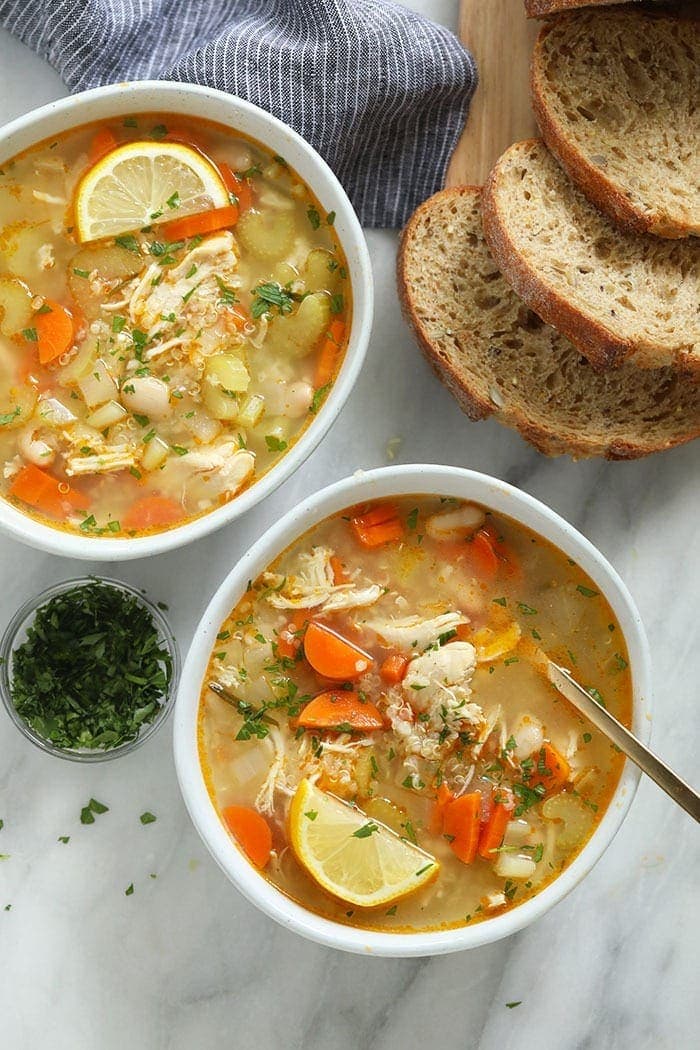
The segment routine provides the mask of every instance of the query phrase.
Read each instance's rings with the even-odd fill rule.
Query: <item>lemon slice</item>
[[[437,876],[440,866],[434,857],[396,835],[390,828],[378,821],[371,819],[359,809],[318,788],[305,778],[300,784],[293,799],[290,812],[290,837],[296,856],[312,877],[327,891],[345,902],[361,907],[371,907],[390,903],[413,892]]]
[[[75,218],[78,235],[81,242],[117,235],[149,225],[228,205],[229,201],[226,187],[214,166],[198,152],[181,143],[140,141],[125,144],[111,151],[87,172],[78,185],[75,204]]]

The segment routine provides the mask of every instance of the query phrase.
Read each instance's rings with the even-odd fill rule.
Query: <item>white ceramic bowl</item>
[[[211,120],[247,134],[284,157],[309,186],[327,212],[336,211],[334,227],[347,258],[353,297],[353,314],[348,346],[340,372],[323,406],[301,437],[272,469],[239,496],[205,516],[154,536],[121,539],[76,535],[42,524],[0,498],[0,528],[28,544],[56,554],[83,559],[122,560],[153,555],[187,544],[231,522],[269,495],[303,463],[331,426],[351,392],[363,362],[371,330],[373,309],[373,288],[371,266],[366,242],[355,212],[337,178],[316,151],[288,126],[258,107],[226,93],[185,83],[145,81],[117,84],[91,90],[56,101],[15,120],[0,130],[0,164],[37,143],[85,123],[140,112],[170,113]]]
[[[285,515],[239,561],[216,592],[197,629],[183,671],[175,709],[174,740],[176,766],[181,789],[192,820],[215,860],[235,885],[252,902],[284,926],[322,944],[354,952],[403,957],[438,954],[480,946],[520,930],[561,900],[589,871],[612,841],[632,802],[640,773],[628,760],[614,795],[594,835],[569,867],[535,897],[504,914],[475,925],[446,931],[406,934],[375,932],[349,927],[314,914],[286,897],[249,864],[231,841],[210,800],[199,763],[197,744],[197,716],[201,686],[219,626],[243,595],[249,579],[255,579],[279,553],[319,521],[352,505],[377,498],[410,494],[434,494],[472,500],[516,520],[548,539],[581,566],[608,599],[623,631],[628,649],[634,690],[633,731],[643,740],[648,739],[651,692],[650,652],[644,629],[631,597],[621,578],[591,543],[548,507],[508,484],[485,475],[459,468],[425,465],[389,467],[358,474],[321,490]]]

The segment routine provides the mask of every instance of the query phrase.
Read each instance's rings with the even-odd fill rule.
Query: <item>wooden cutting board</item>
[[[529,69],[532,50],[540,23],[526,18],[523,0],[460,0],[459,37],[475,58],[479,74],[479,82],[472,101],[466,125],[449,165],[446,186],[465,184],[481,185],[500,154],[513,142],[539,134],[530,106]]]

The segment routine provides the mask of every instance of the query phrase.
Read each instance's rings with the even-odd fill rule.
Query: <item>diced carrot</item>
[[[314,383],[316,389],[322,388],[330,382],[334,374],[338,356],[343,343],[345,328],[344,322],[338,318],[331,322],[318,353],[315,370]]]
[[[458,797],[445,806],[443,825],[443,833],[448,839],[452,850],[459,859],[466,864],[472,863],[476,856],[479,840],[480,827],[481,795],[479,791]]]
[[[218,162],[217,165],[226,189],[237,197],[239,210],[241,213],[251,207],[252,203],[252,189],[249,180],[245,179],[239,179],[234,173],[228,164],[224,162]]]
[[[478,575],[483,579],[489,580],[494,578],[498,572],[499,562],[488,534],[484,529],[479,529],[471,539],[467,546],[470,559]]]
[[[64,353],[71,347],[74,337],[74,322],[71,313],[63,306],[52,300],[46,300],[44,305],[48,308],[43,312],[36,313],[34,317],[34,325],[37,335],[37,342],[40,364],[48,364]]]
[[[181,504],[166,497],[155,495],[147,495],[137,499],[121,519],[121,524],[124,529],[131,530],[143,530],[155,527],[165,527],[181,520],[184,516],[184,511]]]
[[[92,140],[89,151],[89,163],[94,164],[104,156],[117,147],[118,143],[116,137],[110,129],[105,127],[96,132]]]
[[[280,657],[287,659],[294,659],[300,647],[300,642],[286,626],[278,633],[276,641],[276,649]]]
[[[488,522],[478,531],[488,538],[495,554],[502,566],[506,575],[515,578],[522,578],[523,572],[518,556],[510,545],[498,535],[497,531],[492,523]]]
[[[226,316],[232,320],[234,326],[238,331],[242,331],[245,327],[245,326],[251,322],[251,318],[247,311],[241,305],[237,305],[226,312]]]
[[[305,657],[310,665],[318,674],[333,680],[350,680],[360,677],[374,663],[371,656],[330,628],[315,621],[311,621],[306,630],[303,641]]]
[[[229,205],[195,214],[164,223],[158,227],[158,231],[169,240],[176,241],[212,232],[235,225],[239,217],[239,209],[237,205]]]
[[[398,512],[394,504],[382,503],[363,513],[351,518],[351,525],[359,542],[365,547],[372,548],[402,539],[404,535],[404,527],[398,516]]]
[[[470,641],[474,632],[472,623],[464,623],[456,626],[456,640],[461,641]]]
[[[9,489],[9,494],[37,509],[56,517],[64,518],[74,510],[86,510],[89,505],[89,500],[83,494],[29,463],[14,478]]]
[[[435,835],[439,835],[443,834],[444,819],[446,807],[453,801],[454,797],[452,793],[444,783],[438,787],[436,800],[433,806],[430,822],[430,832]]]
[[[309,702],[298,717],[298,725],[310,729],[342,729],[349,727],[356,732],[371,732],[384,727],[385,721],[379,709],[372,703],[361,700],[357,693],[345,690],[332,690],[321,693]]]
[[[348,575],[345,570],[341,559],[335,555],[332,555],[329,562],[333,572],[333,581],[335,586],[347,583],[349,579]]]
[[[224,809],[222,814],[225,824],[251,862],[257,867],[261,869],[267,865],[270,857],[272,845],[272,835],[270,827],[265,818],[254,809],[241,806],[229,806]]]
[[[527,785],[530,789],[542,784],[548,792],[558,790],[566,784],[570,776],[570,767],[567,761],[549,742],[545,742],[542,747],[531,755],[534,764]]]
[[[403,655],[397,654],[390,654],[383,662],[380,668],[380,676],[387,684],[397,684],[401,682],[405,676],[409,663],[409,659]]]
[[[495,860],[495,850],[501,846],[507,825],[511,817],[514,807],[513,803],[509,802],[498,801],[493,804],[488,822],[481,829],[478,845],[478,855],[487,860]]]

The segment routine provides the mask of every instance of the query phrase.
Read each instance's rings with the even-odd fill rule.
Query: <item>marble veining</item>
[[[345,955],[305,942],[272,923],[238,895],[207,854],[188,819],[177,789],[168,728],[130,757],[88,769],[42,756],[1,717],[0,745],[0,865],[0,1047],[7,1050],[379,1050],[438,1046],[443,1050],[688,1050],[697,1044],[697,980],[700,931],[697,891],[700,838],[690,820],[649,783],[642,783],[630,815],[607,854],[575,893],[537,923],[512,938],[470,953],[423,960],[385,960]],[[656,699],[652,744],[691,780],[699,778],[693,732],[700,665],[696,605],[700,542],[697,527],[698,445],[636,464],[546,460],[493,422],[469,424],[422,360],[402,323],[394,291],[395,234],[375,231],[368,236],[375,267],[377,314],[368,363],[352,397],[323,447],[268,501],[242,521],[179,553],[119,566],[63,561],[0,537],[0,630],[22,601],[50,583],[93,569],[113,574],[165,601],[184,654],[195,623],[221,577],[261,531],[311,491],[356,469],[386,463],[389,440],[401,437],[396,462],[424,461],[466,465],[494,474],[547,501],[599,546],[625,578],[640,609],[652,642]],[[5,34],[0,37],[1,121],[65,93],[55,74]],[[111,807],[92,826],[80,826],[79,811],[92,795]],[[456,3],[413,0],[413,6],[454,24]],[[143,827],[138,817],[146,808],[157,815],[157,822]]]

